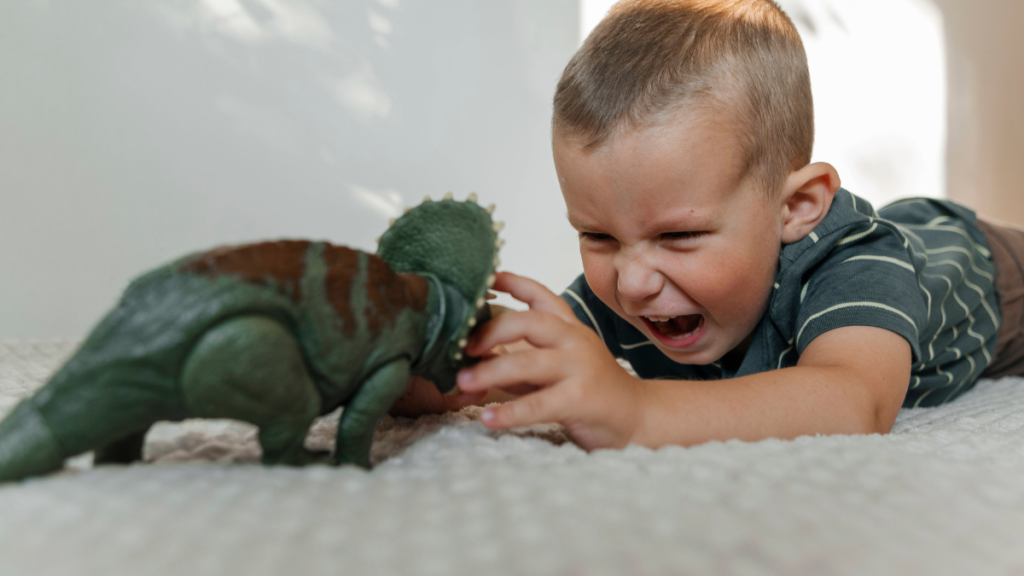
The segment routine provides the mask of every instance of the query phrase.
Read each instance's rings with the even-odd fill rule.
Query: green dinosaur
[[[472,194],[466,202],[453,201],[449,193],[442,201],[426,201],[397,219],[379,240],[377,256],[322,242],[291,240],[225,247],[190,255],[138,277],[65,365],[31,397],[24,400],[0,424],[0,483],[59,470],[66,458],[94,449],[96,463],[140,460],[144,436],[153,422],[197,417],[238,419],[258,425],[264,464],[352,463],[369,468],[369,451],[376,424],[405,389],[411,374],[433,381],[441,393],[454,393],[457,370],[478,360],[463,354],[470,329],[491,316],[484,296],[494,280],[500,228]],[[313,418],[345,405],[338,429],[335,454],[315,453],[302,447]]]

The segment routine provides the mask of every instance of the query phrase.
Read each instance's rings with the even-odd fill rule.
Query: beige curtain
[[[970,206],[984,216],[1024,226],[1024,33],[1024,0],[932,0],[943,12],[946,37],[949,88],[948,145],[948,170],[947,179],[950,198]]]

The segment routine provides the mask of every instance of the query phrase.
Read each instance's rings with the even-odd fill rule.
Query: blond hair
[[[745,173],[754,173],[769,191],[777,189],[790,171],[809,164],[813,142],[813,105],[806,57],[798,31],[785,13],[773,0],[624,0],[615,5],[567,65],[556,89],[552,124],[555,136],[581,137],[585,149],[602,145],[617,128],[637,128],[655,124],[684,105],[714,108],[726,105],[736,113],[745,155]]]

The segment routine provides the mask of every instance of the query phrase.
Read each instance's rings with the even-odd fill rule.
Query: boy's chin
[[[703,348],[699,350],[683,351],[670,349],[658,343],[654,344],[670,359],[679,364],[698,365],[706,365],[718,361],[722,354],[717,354],[714,350]]]
[[[703,341],[694,346],[684,349],[671,348],[652,335],[647,334],[648,339],[665,355],[674,362],[682,364],[697,365],[704,365],[716,362],[724,355],[724,352],[719,351],[712,341],[708,338],[709,334],[704,335]]]

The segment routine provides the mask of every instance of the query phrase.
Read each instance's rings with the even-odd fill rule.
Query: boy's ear
[[[785,183],[783,192],[782,219],[782,243],[787,244],[797,242],[809,234],[826,216],[836,192],[840,186],[840,178],[835,168],[827,163],[819,162],[807,165],[791,173]]]

